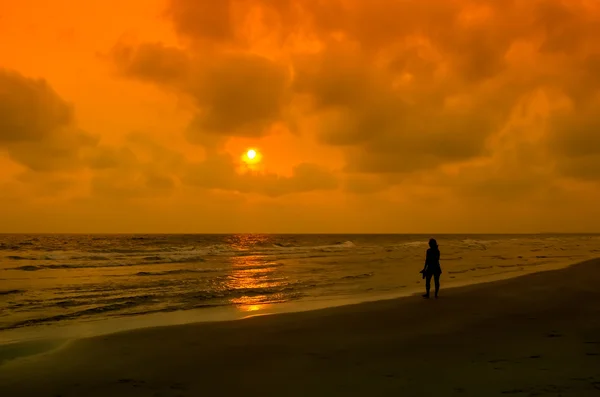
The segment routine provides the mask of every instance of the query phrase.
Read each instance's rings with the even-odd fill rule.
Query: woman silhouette
[[[436,240],[432,238],[429,241],[429,248],[426,253],[426,258],[424,267],[421,272],[426,280],[426,293],[422,296],[425,298],[429,298],[430,294],[431,278],[434,277],[435,287],[435,298],[438,298],[438,295],[440,287],[440,276],[442,272],[439,260],[440,258],[440,252]]]

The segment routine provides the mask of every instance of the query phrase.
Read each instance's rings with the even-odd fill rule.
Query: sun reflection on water
[[[233,248],[239,250],[248,250],[256,248],[258,246],[266,246],[274,244],[273,237],[268,235],[262,234],[235,234],[227,237],[227,243]]]
[[[271,305],[267,304],[252,304],[244,303],[247,301],[242,298],[238,299],[233,299],[232,302],[234,302],[237,306],[238,310],[245,312],[253,312],[262,310],[267,308]]]
[[[286,279],[281,275],[277,274],[277,265],[265,259],[263,255],[241,255],[230,258],[231,264],[231,272],[228,277],[226,286],[228,290],[239,291],[241,295],[230,299],[230,302],[243,312],[254,312],[266,309],[274,303],[286,301],[280,292],[276,292],[286,284]],[[269,244],[271,237],[267,235],[232,235],[228,244],[240,251],[246,251],[254,248],[258,245]],[[272,295],[269,291],[273,291]]]

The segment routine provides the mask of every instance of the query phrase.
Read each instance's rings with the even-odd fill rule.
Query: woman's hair
[[[433,238],[432,237],[429,241],[429,246],[432,248],[438,248],[438,246],[437,241]]]

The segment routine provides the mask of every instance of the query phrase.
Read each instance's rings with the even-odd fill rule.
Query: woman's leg
[[[429,297],[429,295],[430,291],[432,274],[430,273],[426,273],[426,295],[425,293],[424,297]]]
[[[435,297],[437,298],[439,292],[440,286],[440,277],[441,273],[437,273],[434,275],[435,289]],[[428,290],[429,292],[429,289]]]

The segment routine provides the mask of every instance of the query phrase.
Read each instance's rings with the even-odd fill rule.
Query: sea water
[[[0,343],[4,333],[13,335],[34,328],[120,318],[135,318],[155,313],[194,312],[194,319],[200,321],[214,315],[216,307],[240,313],[290,307],[291,303],[309,303],[321,307],[332,306],[344,301],[362,301],[411,294],[424,288],[419,272],[423,266],[429,235],[274,235],[252,234],[227,235],[11,235],[0,235]],[[438,235],[437,239],[441,250],[442,288],[503,278],[565,266],[600,256],[600,235]]]

